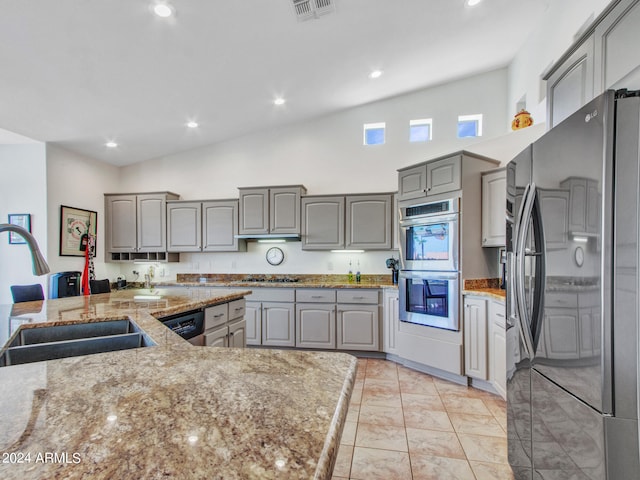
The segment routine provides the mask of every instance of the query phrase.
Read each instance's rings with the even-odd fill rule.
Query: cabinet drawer
[[[379,304],[379,291],[377,290],[344,289],[346,290],[337,290],[337,303],[375,304]]]
[[[246,312],[246,302],[244,299],[240,299],[230,302],[228,305],[228,316],[229,320],[239,319],[244,317]]]
[[[315,303],[336,303],[336,291],[332,289],[296,289],[296,302]]]
[[[285,302],[295,302],[295,290],[291,288],[259,288],[261,287],[253,288],[252,286],[252,293],[245,298],[250,301]]]
[[[578,305],[577,300],[577,293],[550,293],[545,296],[545,308],[549,307],[551,308],[555,307],[560,308],[577,308]]]
[[[218,326],[223,325],[227,322],[228,318],[228,304],[222,304],[220,305],[213,306],[205,309],[205,331]]]

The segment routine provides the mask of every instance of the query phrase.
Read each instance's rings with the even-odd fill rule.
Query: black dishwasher
[[[195,310],[193,311],[185,312],[171,316],[162,318],[160,320],[164,325],[189,342],[194,345],[200,346],[204,345],[204,312],[201,310]]]

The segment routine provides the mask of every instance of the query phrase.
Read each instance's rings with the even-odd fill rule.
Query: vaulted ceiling
[[[0,128],[41,141],[52,142],[85,155],[120,166],[221,141],[255,131],[296,122],[507,65],[545,12],[549,0],[486,0],[474,7],[466,7],[464,0],[333,0],[334,12],[309,21],[298,21],[291,0],[170,0],[175,14],[165,19],[152,13],[152,0],[3,0],[0,9]],[[368,77],[375,68],[384,72],[377,80]],[[188,120],[198,122],[197,128],[187,128]],[[273,102],[279,96],[286,100],[278,107]],[[114,149],[104,146],[109,140],[118,144]]]

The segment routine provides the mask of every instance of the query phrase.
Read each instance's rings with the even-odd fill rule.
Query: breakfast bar
[[[7,479],[57,479],[168,478],[237,479],[243,478],[330,479],[356,374],[356,358],[344,353],[205,347],[193,346],[162,324],[156,318],[236,300],[251,292],[243,291],[174,288],[151,291],[127,290],[89,296],[32,302],[1,307],[2,344],[15,338],[20,328],[126,319],[140,327],[154,346],[0,367],[0,383],[3,393],[0,397],[0,477]]]

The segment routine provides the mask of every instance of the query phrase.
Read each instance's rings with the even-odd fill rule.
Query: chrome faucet
[[[33,271],[34,275],[40,276],[49,273],[50,271],[49,267],[42,254],[39,249],[37,242],[33,236],[25,229],[17,225],[9,224],[0,224],[0,233],[5,231],[17,233],[25,239],[31,252]]]

